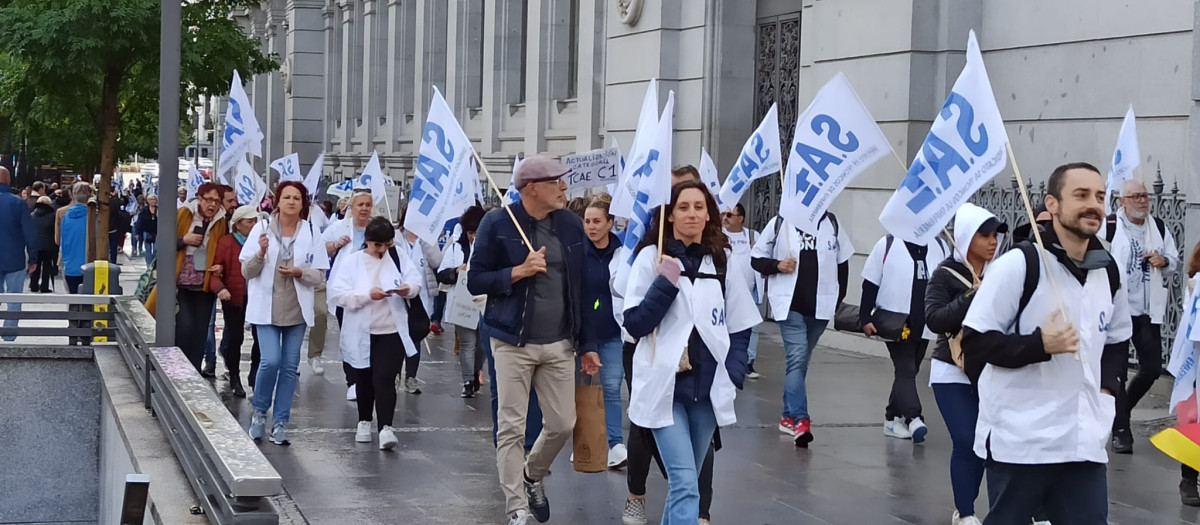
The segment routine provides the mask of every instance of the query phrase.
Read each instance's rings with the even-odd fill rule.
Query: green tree
[[[155,153],[157,142],[160,5],[159,0],[0,0],[0,19],[7,24],[0,37],[0,115],[10,115],[14,131],[32,138],[41,158],[70,163],[88,173],[100,172],[99,203],[95,253],[106,254],[111,181],[119,158],[136,153],[144,155]],[[277,57],[265,55],[256,41],[248,36],[231,17],[235,9],[257,7],[258,0],[185,0],[183,6],[181,114],[202,95],[215,96],[227,94],[234,68],[248,78],[277,69]],[[174,150],[156,155],[177,155]]]

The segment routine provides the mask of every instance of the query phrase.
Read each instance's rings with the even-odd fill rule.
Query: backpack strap
[[[1040,267],[1038,249],[1031,241],[1023,241],[1015,246],[1023,253],[1025,264],[1025,275],[1022,287],[1022,293],[1019,300],[1017,313],[1014,322],[1014,332],[1020,334],[1020,319],[1024,311],[1028,305],[1037,286],[1040,275]]]
[[[1111,259],[1105,268],[1110,288],[1111,297],[1115,297],[1115,295],[1120,288],[1120,271],[1115,261]]]
[[[886,263],[886,260],[894,241],[894,236],[891,234],[887,234],[885,237],[885,251],[883,257],[882,263]]]
[[[834,235],[836,239],[840,235],[840,227],[837,219],[835,215],[831,213],[826,212],[825,217],[829,219],[832,225],[834,230]]]
[[[1115,236],[1116,227],[1117,223],[1117,217],[1115,213],[1107,216],[1105,223],[1105,240],[1110,243],[1111,243]]]
[[[1165,240],[1166,234],[1166,229],[1164,221],[1157,217],[1152,217],[1156,226],[1159,234],[1161,238]]]

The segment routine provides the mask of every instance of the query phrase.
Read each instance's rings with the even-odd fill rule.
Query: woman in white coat
[[[359,419],[355,441],[366,444],[371,441],[371,422],[373,408],[378,418],[380,450],[391,450],[398,442],[392,426],[397,396],[395,381],[406,356],[416,355],[417,349],[409,335],[407,304],[405,300],[419,295],[425,275],[412,262],[407,253],[394,247],[395,230],[385,217],[374,217],[365,228],[365,249],[346,256],[328,284],[329,299],[344,310],[339,340],[344,361],[355,376]]]
[[[745,377],[750,329],[761,321],[743,274],[749,269],[739,267],[731,260],[728,240],[722,231],[715,200],[702,183],[689,181],[675,185],[667,211],[661,261],[657,241],[658,213],[640,246],[630,274],[626,295],[623,325],[632,337],[640,339],[634,354],[629,417],[634,424],[651,429],[670,481],[662,522],[666,525],[698,523],[700,501],[698,475],[716,428],[736,423],[733,403],[736,389],[741,387]]]
[[[301,348],[306,327],[314,324],[315,286],[324,280],[330,261],[319,241],[320,233],[307,219],[309,196],[303,184],[292,180],[280,184],[276,191],[273,216],[254,225],[239,255],[243,274],[247,281],[248,304],[255,306],[247,309],[246,321],[255,326],[261,350],[261,361],[257,374],[249,435],[255,441],[263,439],[266,414],[274,399],[272,441],[278,445],[289,445],[286,429],[297,382]]]

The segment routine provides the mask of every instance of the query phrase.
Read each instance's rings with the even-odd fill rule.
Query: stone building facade
[[[386,173],[406,188],[433,85],[442,91],[498,183],[506,186],[513,155],[566,154],[618,143],[629,148],[647,81],[659,78],[661,105],[670,89],[676,92],[674,164],[698,163],[701,146],[708,149],[722,174],[728,171],[743,142],[773,101],[780,104],[781,136],[789,142],[794,121],[822,84],[840,70],[845,73],[905,164],[919,146],[963,64],[968,29],[976,29],[996,96],[1024,177],[1040,181],[1059,163],[1081,159],[1107,167],[1123,115],[1131,103],[1138,115],[1143,177],[1160,167],[1169,188],[1175,181],[1193,204],[1200,195],[1200,175],[1189,149],[1200,137],[1197,71],[1196,4],[1193,0],[1162,0],[1148,4],[1110,0],[447,0],[264,0],[261,8],[241,14],[246,28],[285,63],[282,72],[255,78],[248,90],[267,138],[264,154],[269,160],[297,151],[305,164],[326,153],[325,174],[337,181],[359,172],[373,150],[380,153]],[[883,230],[876,217],[903,174],[901,163],[884,159],[862,176],[834,204],[858,251],[852,276]],[[778,179],[757,182],[745,199],[753,224],[760,225],[776,212]]]

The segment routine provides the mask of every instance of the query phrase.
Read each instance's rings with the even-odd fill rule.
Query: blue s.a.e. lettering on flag
[[[440,92],[435,88],[427,120],[420,137],[421,142],[411,190],[406,210],[404,227],[429,244],[437,243],[442,227],[450,217],[456,217],[472,204],[471,198],[472,192],[455,192],[458,182],[467,180],[467,176],[459,172],[473,169],[473,164],[467,160],[473,157],[473,147]],[[466,199],[454,198],[466,195]]]

